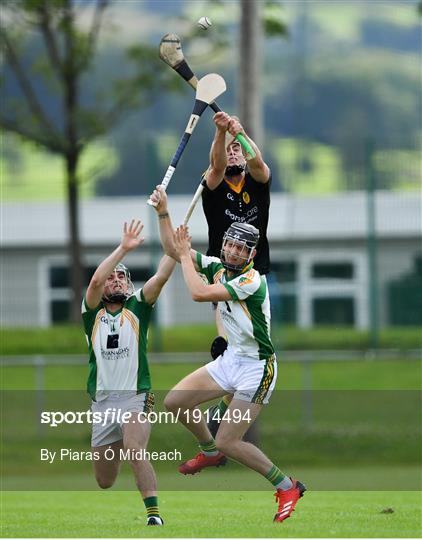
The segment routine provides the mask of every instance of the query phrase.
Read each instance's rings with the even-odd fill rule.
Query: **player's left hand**
[[[190,253],[191,245],[191,238],[189,235],[189,230],[187,226],[181,224],[176,230],[174,234],[174,245],[179,257]]]
[[[245,133],[243,127],[237,117],[232,116],[227,129],[230,134],[234,137],[236,137],[239,133],[243,135],[245,135]]]
[[[144,226],[140,220],[132,219],[129,225],[127,222],[124,223],[122,239],[120,244],[121,248],[125,251],[131,251],[136,248],[144,242],[144,239],[141,235]]]

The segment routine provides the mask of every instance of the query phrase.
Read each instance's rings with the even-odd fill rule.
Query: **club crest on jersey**
[[[245,276],[242,276],[239,280],[239,286],[244,286],[248,284],[252,283],[252,281],[249,277]]]
[[[241,276],[238,283],[239,283],[239,286],[243,286],[249,284],[253,282],[253,278],[255,274],[255,270],[254,269],[250,269],[245,275]]]
[[[249,194],[245,191],[245,193],[244,191],[242,195],[243,201],[246,203],[244,204],[249,204],[250,200],[250,198]]]

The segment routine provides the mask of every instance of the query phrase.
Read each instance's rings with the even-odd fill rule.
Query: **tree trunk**
[[[78,140],[78,129],[77,116],[79,94],[78,89],[79,72],[77,66],[77,51],[76,47],[77,35],[75,31],[75,20],[74,7],[71,0],[64,0],[64,22],[67,28],[64,37],[65,60],[64,65],[64,102],[65,130],[68,143],[68,150],[66,154],[68,201],[70,271],[72,291],[70,318],[71,322],[78,323],[81,318],[80,313],[82,297],[83,268],[81,260],[81,248],[79,239],[78,192],[78,185],[77,168],[82,149]]]
[[[79,239],[79,213],[77,171],[78,160],[79,156],[77,152],[66,156],[67,194],[68,210],[69,266],[71,286],[70,320],[74,323],[80,322],[81,316],[82,291],[84,274],[83,269],[80,240]]]
[[[261,9],[261,0],[241,0],[241,14],[239,48],[239,62],[238,107],[240,120],[246,131],[257,144],[260,149],[263,142],[262,113],[262,101],[260,89],[262,85],[261,74],[261,40],[262,32]]]

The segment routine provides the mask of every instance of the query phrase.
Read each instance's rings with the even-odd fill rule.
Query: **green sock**
[[[156,516],[154,517],[159,517],[158,501],[158,497],[156,496],[152,496],[143,499],[146,509],[147,513],[147,517]]]
[[[287,490],[291,488],[293,484],[289,477],[283,474],[277,466],[273,465],[270,470],[264,477],[269,480],[277,489]]]
[[[209,440],[211,441],[205,442],[201,442],[200,441],[199,446],[203,454],[207,456],[214,456],[218,454],[218,451],[216,447],[214,439]]]

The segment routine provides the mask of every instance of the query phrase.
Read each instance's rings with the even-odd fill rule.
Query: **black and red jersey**
[[[237,187],[224,179],[215,190],[210,190],[205,184],[202,196],[203,209],[208,225],[208,238],[209,242],[207,255],[220,257],[223,235],[232,223],[239,222],[253,224],[260,232],[260,238],[257,248],[257,254],[254,260],[254,267],[261,274],[267,274],[270,270],[269,246],[267,236],[267,230],[269,215],[271,177],[266,184],[255,181],[247,171],[243,180]]]

